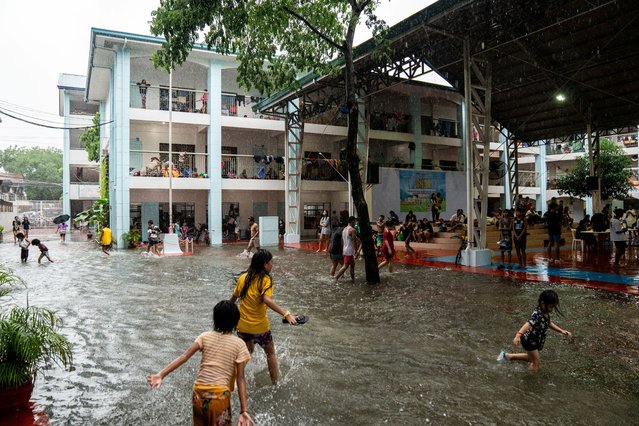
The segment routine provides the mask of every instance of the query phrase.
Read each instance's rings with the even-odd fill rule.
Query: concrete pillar
[[[130,160],[129,155],[130,127],[129,113],[130,107],[130,52],[128,48],[118,47],[115,53],[115,61],[113,71],[113,83],[112,87],[113,103],[113,118],[115,125],[110,146],[110,167],[109,172],[113,177],[110,190],[111,194],[110,203],[110,223],[114,238],[117,242],[118,249],[127,247],[121,235],[130,230],[130,177],[129,172]]]
[[[63,139],[63,183],[62,181],[63,189],[63,198],[62,213],[70,215],[71,214],[70,203],[70,129],[69,131],[70,123],[70,98],[65,88],[63,97],[64,107],[64,127],[65,127]],[[72,230],[72,227],[68,228]]]
[[[535,156],[535,170],[540,191],[540,194],[536,198],[536,210],[545,213],[547,210],[547,174],[546,149],[546,145],[542,145],[537,148],[538,152]]]
[[[221,110],[222,83],[221,68],[221,64],[215,60],[211,60],[209,64],[208,77],[209,107],[209,124],[207,144],[208,148],[208,172],[210,185],[208,201],[208,223],[211,245],[221,245],[223,236],[222,221],[222,174],[221,165],[222,157],[221,153],[222,139]]]

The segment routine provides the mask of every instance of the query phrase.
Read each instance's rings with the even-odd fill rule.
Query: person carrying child
[[[572,333],[567,330],[561,328],[551,321],[550,315],[556,310],[559,315],[564,316],[559,309],[559,298],[557,293],[553,290],[545,290],[540,295],[538,301],[538,305],[534,310],[530,318],[517,332],[513,340],[513,344],[517,346],[521,344],[526,353],[508,353],[502,350],[497,359],[499,361],[524,361],[528,362],[529,370],[534,371],[538,371],[540,366],[540,352],[543,348],[545,340],[546,334],[548,328],[567,336],[572,336]]]
[[[213,314],[214,330],[200,334],[186,351],[182,355],[171,362],[158,373],[147,376],[147,381],[152,388],[156,389],[160,387],[164,378],[187,361],[198,351],[202,354],[199,370],[192,390],[193,420],[194,425],[210,426],[232,425],[232,418],[230,397],[236,381],[240,403],[240,414],[237,425],[243,426],[256,424],[248,413],[247,396],[247,384],[245,376],[245,366],[251,357],[244,342],[232,334],[237,326],[240,319],[240,313],[237,307],[232,301],[226,300],[220,302],[214,307]]]
[[[39,239],[33,239],[31,243],[31,245],[38,247],[40,250],[40,255],[38,259],[38,263],[40,264],[43,257],[46,257],[49,261],[51,264],[54,261],[50,258],[49,253],[47,246],[42,243]]]
[[[21,263],[25,263],[28,261],[29,251],[28,246],[29,248],[30,243],[23,233],[22,232],[18,232],[17,234],[18,244],[21,250]]]
[[[269,251],[258,249],[252,258],[248,270],[240,276],[231,297],[232,302],[239,300],[240,319],[237,328],[237,334],[246,344],[247,349],[252,355],[256,343],[263,349],[266,355],[268,368],[272,383],[277,385],[278,375],[278,369],[276,353],[267,313],[267,307],[279,314],[291,325],[297,324],[297,317],[280,307],[273,298],[273,283],[270,274],[273,266],[272,255]]]

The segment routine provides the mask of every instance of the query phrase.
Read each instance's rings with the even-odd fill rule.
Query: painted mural
[[[436,203],[439,205],[439,211],[446,211],[446,173],[439,171],[430,171],[400,170],[399,174],[400,192],[400,212],[408,212],[410,209],[414,212],[430,212],[433,204]]]

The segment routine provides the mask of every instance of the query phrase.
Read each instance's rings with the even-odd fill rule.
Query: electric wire
[[[0,108],[0,114],[4,115],[29,124],[41,127],[54,129],[67,130],[77,130],[88,129],[109,124],[115,122],[112,120],[105,122],[98,123],[97,125],[83,126],[74,127],[58,126],[53,126],[39,123],[24,119],[8,113]]]

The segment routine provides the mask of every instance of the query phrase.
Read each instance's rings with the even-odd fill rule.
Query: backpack
[[[338,228],[333,231],[333,233],[331,237],[329,248],[329,253],[334,254],[341,254],[342,252],[342,234],[343,228]]]

